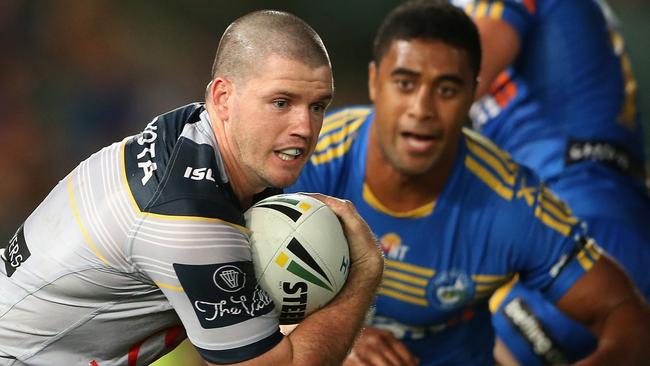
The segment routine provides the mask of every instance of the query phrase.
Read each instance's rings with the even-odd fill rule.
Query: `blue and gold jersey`
[[[493,334],[487,302],[494,291],[518,273],[521,281],[531,288],[540,289],[552,302],[557,300],[600,258],[600,251],[593,242],[583,238],[581,226],[566,207],[547,190],[529,170],[514,163],[509,156],[484,137],[468,130],[463,133],[455,165],[443,191],[437,200],[409,212],[392,212],[378,201],[365,183],[368,136],[374,110],[367,107],[352,107],[332,113],[326,118],[316,150],[297,183],[289,191],[313,191],[351,200],[380,240],[386,257],[386,267],[371,322],[373,326],[391,330],[398,337],[427,365],[443,365],[492,364]]]
[[[505,21],[516,31],[522,45],[514,64],[501,74],[490,87],[487,95],[473,105],[471,114],[475,127],[512,155],[515,160],[530,167],[545,180],[561,199],[569,203],[574,213],[588,224],[590,235],[625,268],[646,298],[650,298],[650,280],[646,268],[650,258],[650,229],[646,223],[650,213],[650,200],[643,185],[643,137],[636,101],[636,84],[616,20],[604,0],[564,1],[551,0],[450,0],[476,19],[489,18]],[[522,364],[567,363],[594,351],[595,340],[587,331],[570,321],[549,303],[545,303],[537,294],[517,284],[507,298],[524,298],[548,332],[548,338],[563,350],[566,362],[557,359],[552,352],[535,352],[532,340],[524,341],[520,331],[512,328],[504,318],[504,309],[510,301],[504,302],[493,319],[498,334]],[[511,310],[519,306],[512,302]]]
[[[637,87],[623,40],[612,12],[602,0],[574,1],[544,0],[451,0],[454,4],[462,6],[474,18],[488,17],[501,20],[512,26],[521,40],[521,50],[512,67],[494,82],[487,96],[475,104],[471,114],[477,127],[500,146],[511,153],[514,158],[530,167],[544,179],[552,178],[569,166],[590,161],[598,161],[630,176],[640,178],[643,173],[643,133],[637,108],[636,93]],[[519,100],[515,103],[504,104],[504,96],[516,92]]]

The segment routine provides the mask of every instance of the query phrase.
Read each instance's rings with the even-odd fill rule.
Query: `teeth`
[[[296,157],[300,155],[303,152],[299,149],[295,148],[291,148],[289,149],[285,149],[278,152],[278,156],[283,160],[287,161],[296,159]]]
[[[297,148],[292,148],[288,149],[282,150],[280,152],[287,155],[297,156],[301,154],[301,150]]]

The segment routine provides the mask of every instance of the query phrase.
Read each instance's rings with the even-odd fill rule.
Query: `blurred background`
[[[150,0],[128,1],[122,0],[1,0],[0,5],[0,83],[0,237],[8,238],[55,184],[82,160],[101,147],[140,131],[155,116],[184,104],[202,100],[219,37],[227,25],[237,17],[254,10],[269,8],[289,11],[303,18],[319,32],[329,50],[334,68],[336,92],[334,107],[352,103],[367,104],[366,76],[373,35],[384,15],[401,1],[395,0],[268,1]],[[650,33],[650,4],[645,0],[609,0],[610,4],[619,16],[640,88],[639,99],[648,123],[650,116]]]
[[[401,1],[396,0],[368,1],[335,0],[325,1],[276,1],[142,0],[136,1],[114,0],[1,0],[0,5],[0,150],[0,238],[8,238],[55,184],[82,160],[100,148],[141,130],[155,116],[185,104],[202,100],[219,37],[227,25],[237,17],[254,10],[270,8],[289,11],[303,18],[319,32],[329,50],[334,68],[336,92],[334,107],[352,103],[367,104],[366,83],[367,64],[371,54],[371,40],[383,16]],[[650,3],[646,0],[608,0],[619,17],[639,86],[639,101],[646,118],[646,139],[650,142],[650,18]]]

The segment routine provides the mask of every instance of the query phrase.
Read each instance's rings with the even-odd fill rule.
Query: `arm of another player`
[[[621,268],[612,260],[604,255],[588,272],[583,275],[557,303],[558,308],[587,326],[598,336],[598,347],[592,355],[576,363],[576,366],[601,365],[650,365],[648,354],[650,343],[650,309]]]
[[[306,318],[287,336],[271,350],[257,357],[236,365],[339,365],[349,350],[362,325],[365,315],[371,304],[383,273],[383,258],[374,236],[365,222],[361,218],[351,202],[334,198],[319,194],[309,194],[328,205],[340,219],[349,244],[351,262],[349,276],[345,285],[339,294],[326,306]]]
[[[520,50],[521,42],[519,35],[513,27],[503,20],[486,17],[473,19],[480,33],[482,54],[481,69],[479,75],[479,83],[476,92],[475,99],[479,99],[486,94],[498,75],[514,62]]]
[[[412,354],[408,350],[404,344],[400,341],[389,331],[371,327],[367,327],[363,329],[361,334],[355,343],[351,352],[345,360],[342,366],[414,366],[419,365],[419,360]]]

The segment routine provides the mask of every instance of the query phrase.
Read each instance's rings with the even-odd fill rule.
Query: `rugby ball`
[[[281,324],[295,324],[326,304],[341,290],[348,276],[350,262],[348,245],[338,218],[328,206],[316,199],[303,194],[283,194],[269,197],[257,203],[244,213],[247,228],[251,230],[252,257],[257,281],[272,299]]]

